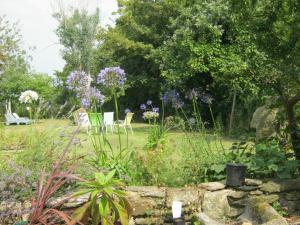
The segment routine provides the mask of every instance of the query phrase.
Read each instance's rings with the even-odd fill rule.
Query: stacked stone
[[[131,220],[131,224],[141,225],[158,224],[172,224],[171,206],[173,201],[181,201],[183,204],[183,216],[187,224],[191,224],[194,221],[199,220],[205,225],[243,224],[246,225],[288,225],[287,221],[272,208],[270,204],[278,202],[287,210],[290,215],[300,215],[300,179],[280,180],[271,180],[265,181],[250,179],[246,179],[245,185],[237,188],[230,188],[225,186],[224,182],[216,182],[204,183],[194,187],[172,188],[150,186],[140,187],[130,186],[125,189],[128,199],[132,206],[133,210],[133,216]],[[70,199],[64,205],[65,209],[76,208],[88,200],[88,195],[75,199],[64,197],[56,199],[49,203],[53,205],[57,202],[63,199]],[[2,204],[0,209],[5,211],[5,205]],[[0,217],[0,223],[7,225],[8,223],[2,223]]]

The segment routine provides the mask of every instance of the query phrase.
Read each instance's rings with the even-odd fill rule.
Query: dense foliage
[[[121,65],[128,73],[129,84],[123,104],[138,107],[139,103],[149,95],[154,101],[166,87],[175,87],[183,94],[193,88],[197,88],[203,92],[210,93],[214,98],[213,111],[221,118],[220,122],[230,129],[232,125],[249,130],[249,121],[256,107],[263,102],[263,96],[270,95],[279,96],[278,105],[285,108],[293,146],[299,159],[299,134],[294,111],[295,106],[299,100],[299,35],[297,27],[299,26],[299,2],[294,0],[266,1],[243,1],[239,2],[227,0],[192,2],[164,1],[143,1],[132,0],[128,1],[119,1],[119,16],[114,27],[100,33],[99,38],[103,42],[96,51],[96,59],[95,64],[99,67],[115,64]],[[202,107],[202,113],[206,121],[210,121],[209,111],[207,107]],[[143,93],[136,96],[136,92]],[[237,121],[246,121],[238,124]]]
[[[3,106],[8,99],[12,101],[14,111],[18,111],[16,102],[32,103],[33,111],[39,112],[44,108],[43,117],[62,116],[67,110],[71,113],[79,106],[85,107],[88,135],[78,133],[83,122],[79,123],[75,134],[72,126],[69,131],[50,128],[55,134],[39,131],[36,124],[30,126],[30,131],[18,135],[7,133],[5,127],[0,127],[0,145],[5,150],[24,150],[1,160],[0,189],[4,194],[0,196],[0,200],[8,200],[15,191],[14,199],[27,198],[35,188],[52,194],[41,197],[43,209],[51,195],[66,187],[79,188],[66,182],[65,176],[51,192],[51,186],[43,187],[41,180],[38,189],[34,182],[43,167],[51,184],[55,184],[55,162],[63,150],[62,146],[70,139],[67,146],[73,150],[66,162],[75,157],[80,165],[76,172],[81,175],[83,189],[78,195],[89,194],[89,200],[74,214],[78,222],[92,220],[94,224],[112,224],[118,220],[127,225],[131,210],[122,190],[117,190],[124,185],[118,180],[123,178],[128,185],[153,185],[180,186],[208,181],[223,180],[226,176],[225,168],[228,162],[247,164],[247,177],[258,178],[291,178],[299,176],[300,158],[300,129],[299,125],[300,77],[300,2],[295,0],[256,0],[215,0],[193,1],[165,0],[158,1],[146,0],[119,0],[118,17],[114,26],[104,29],[100,27],[98,9],[93,13],[76,9],[69,12],[60,12],[53,15],[59,23],[56,32],[63,47],[62,55],[66,63],[63,71],[57,72],[55,81],[49,76],[32,72],[29,68],[18,30],[3,17],[0,18],[0,101]],[[268,96],[272,96],[272,106],[276,106],[282,123],[282,132],[275,137],[257,140],[252,139],[249,126],[254,111]],[[132,111],[136,118],[149,123],[130,134],[126,130],[127,122],[118,119]],[[102,111],[114,111],[117,135],[105,133]],[[231,147],[224,145],[223,133],[233,134],[241,128],[246,141],[233,143],[229,140]],[[32,101],[20,96],[25,90],[37,97]],[[129,144],[130,138],[136,138],[141,145],[134,147]],[[40,218],[42,214],[48,216],[49,211],[39,211],[37,206],[35,217]],[[24,103],[18,112],[26,113]],[[121,127],[125,129],[124,136]],[[24,186],[19,188],[21,182]]]

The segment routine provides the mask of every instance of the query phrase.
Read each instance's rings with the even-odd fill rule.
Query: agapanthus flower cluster
[[[145,105],[144,103],[140,105],[140,109],[146,112],[143,113],[143,118],[146,120],[150,120],[155,119],[159,117],[159,108],[152,105],[152,100],[147,100]]]
[[[170,104],[168,103],[172,104],[173,107],[178,109],[179,108],[183,107],[184,103],[180,98],[180,96],[178,92],[175,91],[177,90],[172,90],[165,92],[165,93],[162,97],[162,102],[163,100],[164,104]]]
[[[37,93],[37,92],[31,90],[27,90],[27,91],[22,92],[19,98],[19,101],[22,103],[26,103],[24,104],[31,103],[34,101],[37,101],[39,97]]]
[[[114,87],[112,88],[121,87],[121,89],[124,85],[127,78],[126,77],[125,71],[119,67],[111,67],[101,70],[97,77],[97,83],[100,84],[104,85],[108,87]]]
[[[66,83],[69,90],[72,90],[76,92],[78,94],[76,95],[80,95],[89,87],[92,80],[90,76],[91,75],[89,75],[83,71],[73,71],[68,75]]]
[[[148,107],[144,104],[141,104],[140,107],[141,110],[146,110],[147,108]]]
[[[201,101],[207,104],[212,104],[213,99],[214,100],[212,96],[208,94],[202,94],[200,97]]]
[[[189,91],[190,92],[186,95],[186,99],[187,98],[190,100],[197,100],[200,94],[199,95],[199,90],[197,88],[193,88],[193,89]]]
[[[146,104],[144,104],[144,103],[140,105],[140,109],[144,111],[150,111],[159,113],[159,108],[152,105],[153,101],[152,103],[152,100],[147,100]]]
[[[150,120],[155,119],[159,117],[159,113],[157,112],[149,111],[147,111],[143,113],[143,119],[148,120]]]
[[[89,88],[85,90],[81,99],[81,104],[84,108],[88,108],[94,103],[98,104],[103,105],[105,98],[105,96],[101,94],[101,92],[97,89],[93,87],[89,87]]]

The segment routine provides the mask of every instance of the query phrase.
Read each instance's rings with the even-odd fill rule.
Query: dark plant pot
[[[185,225],[185,220],[182,218],[175,218],[177,219],[173,219],[173,225]]]
[[[236,187],[244,185],[245,181],[246,168],[248,168],[245,165],[237,163],[228,163],[226,166],[226,172],[227,176],[226,183],[227,186]]]

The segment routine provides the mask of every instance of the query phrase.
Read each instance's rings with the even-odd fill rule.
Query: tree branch
[[[287,104],[292,107],[299,101],[300,101],[300,91],[298,91],[298,93],[292,97],[292,98],[288,100]]]

